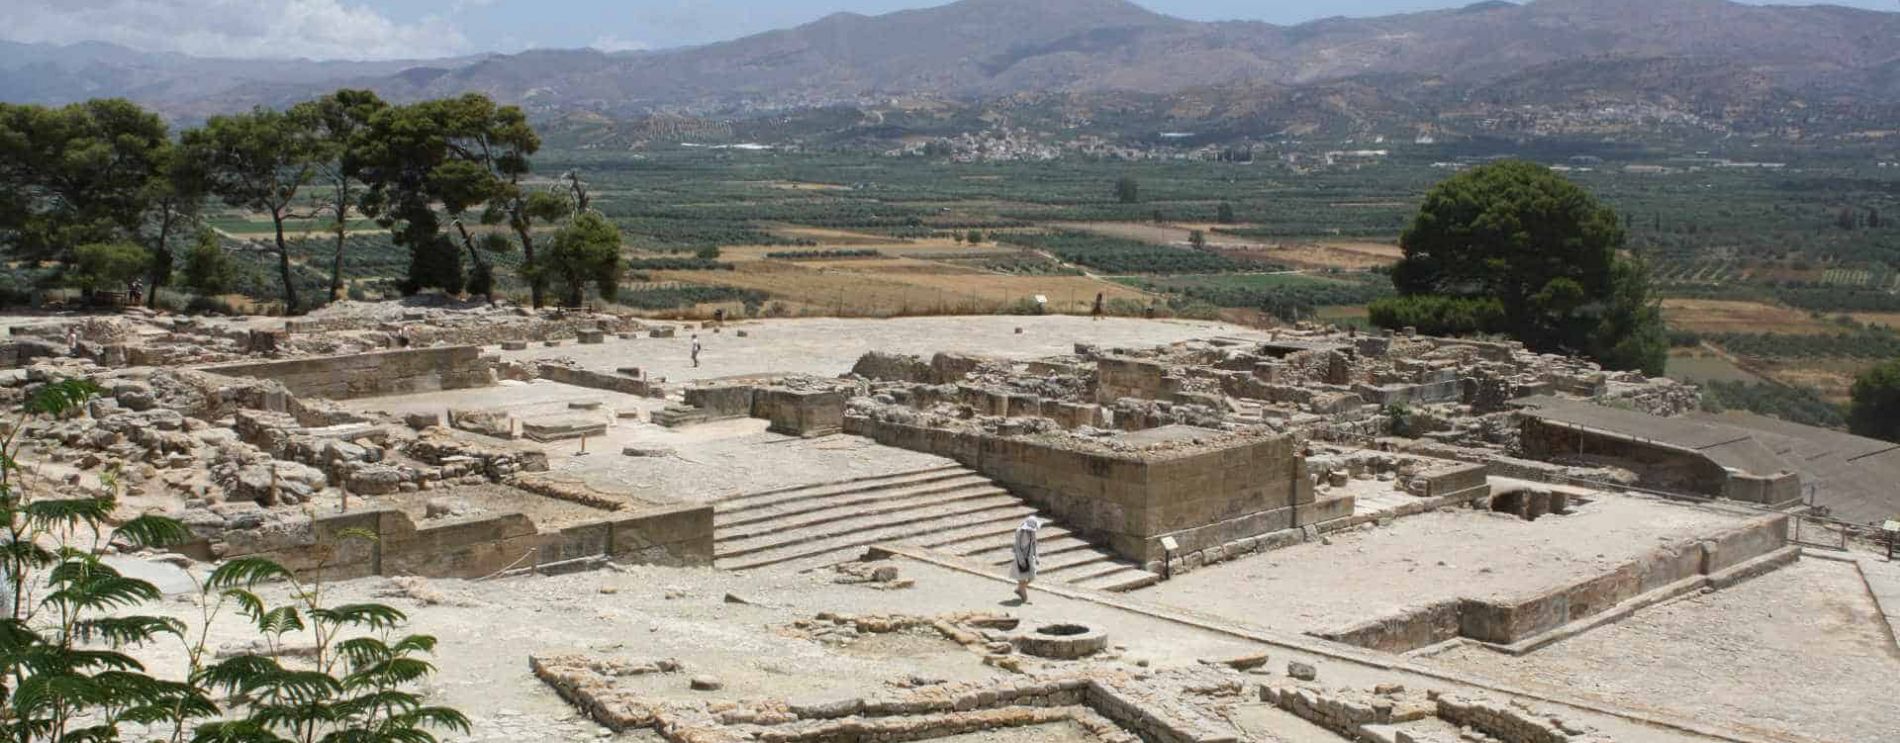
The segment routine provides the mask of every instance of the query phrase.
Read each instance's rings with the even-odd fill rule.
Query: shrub
[[[1369,321],[1376,326],[1389,329],[1412,327],[1426,335],[1457,336],[1496,332],[1504,325],[1505,312],[1501,302],[1493,298],[1470,298],[1429,295],[1412,295],[1378,300],[1368,306]]]

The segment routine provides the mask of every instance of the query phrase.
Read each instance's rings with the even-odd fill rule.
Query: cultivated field
[[[1815,319],[1806,311],[1757,302],[1728,300],[1670,298],[1663,301],[1663,312],[1670,329],[1703,333],[1755,333],[1812,334],[1836,332],[1840,329],[1824,321]]]

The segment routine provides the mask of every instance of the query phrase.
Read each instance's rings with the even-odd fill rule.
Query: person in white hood
[[[1013,558],[1010,569],[1010,577],[1017,582],[1016,593],[1019,599],[1026,603],[1028,599],[1028,586],[1035,579],[1038,565],[1038,532],[1043,522],[1035,516],[1030,516],[1015,530],[1012,551]]]

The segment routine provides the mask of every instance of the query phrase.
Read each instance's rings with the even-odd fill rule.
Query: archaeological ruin
[[[179,591],[217,561],[258,554],[325,581],[342,597],[380,597],[441,640],[431,696],[474,717],[468,740],[797,741],[1319,741],[1565,743],[1654,740],[1795,743],[1900,739],[1900,567],[1884,558],[1881,523],[1900,516],[1900,446],[1756,416],[1701,412],[1695,387],[1493,342],[1295,326],[1264,330],[1207,322],[1044,316],[664,322],[611,314],[418,301],[335,304],[304,318],[39,315],[9,316],[3,393],[12,405],[49,380],[87,378],[101,390],[78,414],[21,428],[31,475],[67,493],[116,494],[121,518],[163,512],[187,524],[194,540],[170,552],[113,556]],[[1028,602],[1016,600],[1008,573],[1017,527],[1033,515],[1039,565]]]

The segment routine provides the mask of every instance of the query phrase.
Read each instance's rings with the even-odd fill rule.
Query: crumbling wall
[[[291,394],[339,400],[487,386],[495,382],[491,365],[481,357],[480,348],[473,346],[453,346],[271,361],[228,364],[206,367],[205,371],[224,375],[272,380],[281,383]]]
[[[337,580],[374,575],[413,575],[442,578],[480,578],[501,571],[596,556],[632,563],[674,565],[708,565],[712,558],[712,507],[699,504],[608,515],[599,520],[541,532],[527,515],[509,513],[419,526],[405,513],[391,509],[371,509],[314,518],[308,531],[299,533],[286,543],[257,546],[257,552],[301,573],[321,570],[326,579]],[[357,538],[357,534],[374,534],[375,540]]]

